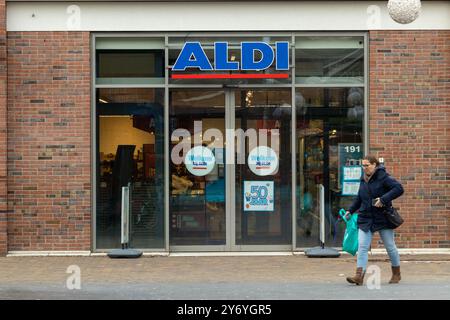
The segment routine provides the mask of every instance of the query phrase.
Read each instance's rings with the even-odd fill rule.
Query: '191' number
[[[345,149],[346,152],[349,153],[360,152],[360,146],[346,146]]]

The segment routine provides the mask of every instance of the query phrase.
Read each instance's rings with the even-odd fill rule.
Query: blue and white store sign
[[[243,188],[244,196],[244,211],[267,211],[271,212],[274,211],[274,181],[244,181],[244,190]]]
[[[265,146],[255,147],[249,154],[248,159],[248,165],[251,171],[255,174],[259,176],[263,176],[274,175],[278,172],[278,163],[279,165],[278,157],[276,153],[272,148]]]
[[[187,169],[190,173],[196,176],[204,176],[210,173],[213,169],[215,165],[215,156],[209,148],[201,146],[196,146],[187,152],[185,158],[184,162]]]
[[[228,42],[214,42],[214,60],[212,64],[200,42],[186,42],[172,67],[172,71],[185,71],[188,69],[195,69],[201,71],[260,71],[268,69],[274,65],[276,70],[280,71],[285,70],[289,70],[289,42],[284,41],[276,42],[274,47],[265,42],[254,41],[252,42],[240,42],[240,61],[229,60],[229,46]],[[289,75],[287,74],[276,74],[271,76],[283,78]]]

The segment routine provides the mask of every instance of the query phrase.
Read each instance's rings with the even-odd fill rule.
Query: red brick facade
[[[7,233],[7,168],[6,164],[7,154],[7,119],[7,82],[6,37],[5,1],[1,0],[0,3],[0,256],[6,254],[7,250],[7,242],[8,238]]]
[[[5,1],[0,1],[0,8],[0,255],[15,250],[91,250],[91,179],[90,48],[88,32],[9,32],[7,42],[8,53],[6,65],[5,20]],[[384,157],[389,171],[404,184],[406,194],[397,202],[407,223],[398,230],[397,244],[401,248],[450,248],[450,31],[371,31],[369,35],[369,61],[370,65],[369,84],[369,129],[370,151],[380,157]],[[6,71],[7,75],[7,105],[6,100]],[[6,104],[8,108],[6,127]],[[374,247],[379,245],[376,237]],[[8,208],[5,202],[8,194]]]
[[[407,223],[398,230],[397,244],[401,248],[450,248],[450,88],[450,31],[370,31],[370,88],[370,118],[369,122],[370,150],[380,157],[384,157],[389,171],[402,182],[405,188],[405,194],[398,202]]]
[[[90,84],[90,37],[88,32],[8,32],[8,206],[10,211],[8,215],[8,250],[91,250],[91,197]]]

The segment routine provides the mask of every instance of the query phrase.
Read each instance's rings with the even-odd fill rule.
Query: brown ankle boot
[[[399,283],[399,282],[401,279],[400,266],[395,267],[393,266],[391,267],[392,271],[392,276],[389,282],[391,284],[395,283]]]
[[[364,278],[365,272],[363,272],[363,268],[362,267],[358,267],[356,270],[356,273],[354,277],[347,277],[346,280],[350,283],[358,285],[362,285],[363,284],[363,280]]]

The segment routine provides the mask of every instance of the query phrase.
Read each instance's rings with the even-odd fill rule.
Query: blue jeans
[[[368,253],[371,243],[373,234],[371,231],[365,232],[358,228],[358,240],[359,242],[357,258],[357,267],[362,267],[365,272],[368,260]],[[386,249],[388,254],[391,261],[392,266],[400,266],[400,258],[394,239],[394,229],[383,229],[378,231]]]

